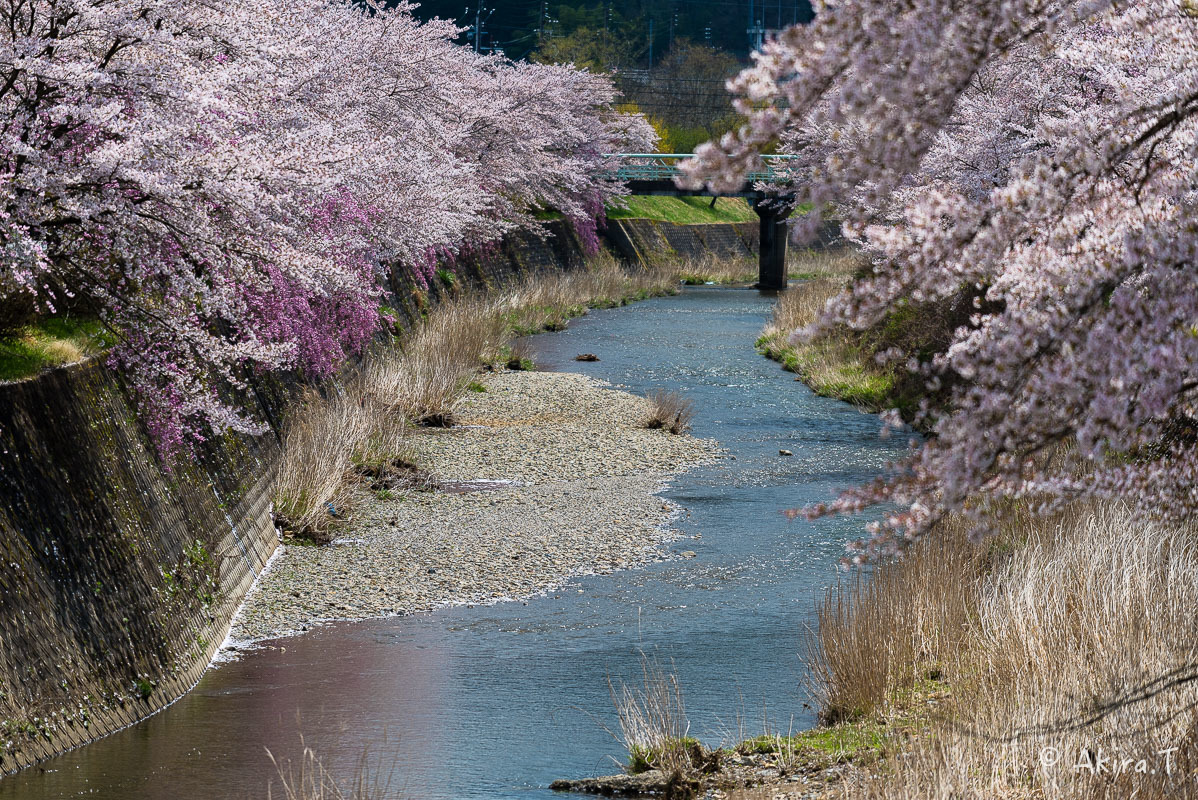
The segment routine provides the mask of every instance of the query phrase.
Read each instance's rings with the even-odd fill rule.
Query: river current
[[[390,796],[427,800],[560,798],[545,787],[555,778],[610,774],[623,756],[608,682],[640,680],[642,653],[678,675],[693,735],[715,745],[771,730],[801,729],[815,723],[804,686],[804,630],[814,622],[814,604],[837,577],[836,564],[847,542],[862,535],[863,519],[788,520],[781,511],[832,497],[843,488],[868,480],[902,452],[902,438],[880,439],[878,419],[817,395],[752,350],[774,301],[749,289],[701,287],[574,320],[568,331],[531,338],[540,368],[581,372],[641,394],[660,388],[683,391],[696,406],[695,435],[717,439],[728,457],[677,477],[662,494],[687,509],[676,525],[683,536],[670,550],[695,554],[612,575],[580,578],[541,598],[399,618],[325,626],[300,637],[278,640],[209,671],[195,690],[159,715],[107,738],[0,781],[0,799],[41,800],[76,797],[161,800],[264,798],[273,770],[266,749],[283,759],[299,756],[301,735],[334,774],[349,775],[367,750],[372,773],[391,783]],[[595,353],[600,362],[576,362],[579,353]]]

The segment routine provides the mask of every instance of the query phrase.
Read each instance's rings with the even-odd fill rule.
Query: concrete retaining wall
[[[630,262],[646,266],[667,258],[697,258],[707,251],[723,257],[736,257],[751,258],[756,256],[758,244],[758,223],[677,225],[661,221],[642,219],[609,220],[605,237],[610,247]]]

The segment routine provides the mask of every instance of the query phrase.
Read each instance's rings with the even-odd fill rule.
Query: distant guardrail
[[[681,174],[679,167],[680,163],[695,157],[690,152],[680,154],[606,154],[604,158],[617,160],[621,162],[614,171],[614,175],[617,179],[625,181],[671,181]],[[746,183],[764,182],[780,182],[788,178],[787,162],[796,157],[785,155],[768,155],[761,157],[767,168],[763,171],[755,171],[746,174]]]

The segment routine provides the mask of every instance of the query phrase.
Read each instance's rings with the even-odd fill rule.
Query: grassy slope
[[[840,399],[869,411],[879,411],[894,407],[902,409],[913,407],[917,400],[908,396],[908,388],[895,369],[877,364],[873,356],[884,342],[889,344],[895,333],[887,331],[881,336],[845,330],[825,334],[811,341],[790,342],[790,332],[815,322],[827,301],[838,293],[860,264],[859,257],[851,252],[808,251],[796,254],[790,269],[792,275],[802,275],[808,281],[793,286],[780,296],[771,321],[755,344],[760,353],[780,363],[820,395]]]
[[[681,224],[749,222],[758,220],[756,215],[745,200],[740,198],[718,198],[714,208],[710,208],[711,199],[702,197],[634,196],[625,198],[626,208],[608,207],[607,216],[612,219],[642,218]]]
[[[74,362],[104,349],[108,344],[105,331],[98,321],[64,318],[50,318],[34,323],[0,339],[0,380],[18,380],[31,377],[48,368]]]

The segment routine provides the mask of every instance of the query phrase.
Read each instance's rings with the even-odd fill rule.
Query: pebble
[[[445,481],[512,481],[497,488],[473,492],[412,492],[381,500],[363,487],[355,513],[334,547],[284,546],[252,590],[232,626],[231,643],[255,641],[296,633],[326,621],[411,614],[449,605],[490,603],[502,599],[519,600],[549,591],[576,575],[612,572],[666,557],[664,544],[677,536],[667,527],[676,507],[657,496],[671,475],[720,455],[714,442],[642,428],[648,401],[579,374],[519,371],[494,373],[480,379],[489,391],[469,394],[456,409],[459,427],[422,430],[412,436],[409,456]]]

